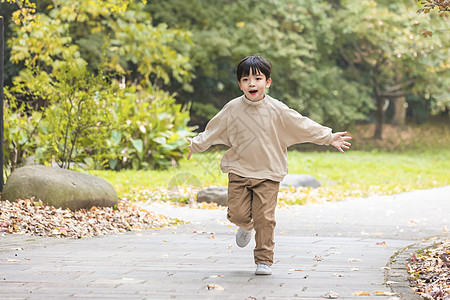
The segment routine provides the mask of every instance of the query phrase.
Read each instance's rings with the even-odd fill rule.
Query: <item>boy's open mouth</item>
[[[257,90],[251,90],[248,92],[252,95],[255,95],[257,92]]]

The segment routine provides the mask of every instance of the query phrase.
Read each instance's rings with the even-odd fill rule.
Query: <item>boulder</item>
[[[217,203],[219,205],[225,206],[227,205],[228,193],[228,188],[226,187],[211,187],[200,191],[197,196],[197,202]]]
[[[74,171],[46,166],[36,165],[19,168],[13,171],[8,178],[3,190],[2,196],[2,200],[16,201],[18,199],[29,199],[33,197],[37,200],[41,200],[43,203],[60,208],[67,208],[74,210],[96,206],[100,207],[113,206],[118,203],[118,196],[112,185],[108,182],[95,176]]]
[[[321,186],[321,183],[316,179],[312,176],[303,174],[287,174],[280,184],[281,189],[282,188],[289,188],[308,187],[317,188]]]

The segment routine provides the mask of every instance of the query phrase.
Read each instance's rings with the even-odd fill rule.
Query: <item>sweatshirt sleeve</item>
[[[332,129],[321,125],[314,121],[308,118],[303,116],[295,110],[291,109],[286,106],[283,112],[282,117],[283,126],[284,132],[284,140],[287,147],[294,144],[299,143],[304,143],[309,142],[314,143],[320,145],[330,145],[333,139],[332,134]]]
[[[206,127],[204,132],[202,132],[198,135],[192,139],[192,143],[191,148],[193,153],[201,152],[206,151],[209,147],[213,145],[222,144],[231,147],[231,143],[229,141],[227,127],[227,120],[229,108],[228,109],[229,105],[225,105],[219,113],[212,118],[208,123]]]

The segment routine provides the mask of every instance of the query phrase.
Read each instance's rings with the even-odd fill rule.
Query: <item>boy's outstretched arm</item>
[[[345,132],[341,132],[333,133],[333,140],[331,144],[332,145],[342,153],[344,153],[344,149],[348,150],[351,145],[351,143],[347,141],[352,139],[352,137],[348,136],[344,136],[348,133],[345,131]]]
[[[192,147],[191,149],[192,143],[192,139],[187,138],[187,139],[189,143],[188,148],[189,148],[189,152],[188,155],[187,160],[189,160],[193,153],[192,152]]]

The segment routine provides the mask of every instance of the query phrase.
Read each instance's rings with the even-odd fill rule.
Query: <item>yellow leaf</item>
[[[374,291],[373,294],[377,296],[395,296],[396,294],[391,292],[379,291]]]
[[[207,287],[208,290],[224,290],[224,288],[218,285],[212,284],[208,284]]]
[[[356,291],[351,295],[356,296],[370,296],[371,294],[367,292],[360,291]]]

